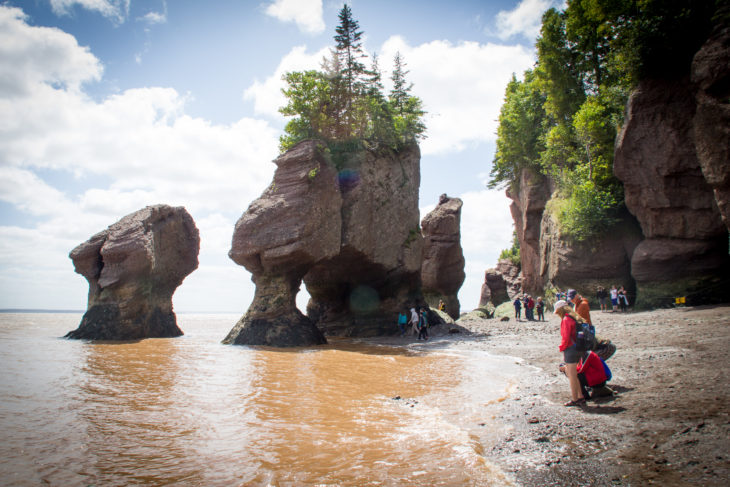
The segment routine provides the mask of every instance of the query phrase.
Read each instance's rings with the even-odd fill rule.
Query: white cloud
[[[307,46],[296,46],[282,58],[274,73],[262,82],[257,80],[243,93],[243,100],[253,100],[255,113],[277,119],[284,118],[279,114],[278,109],[286,104],[286,99],[280,90],[285,87],[282,77],[286,72],[319,69],[324,57],[330,54],[329,48],[323,48],[312,54],[307,53]]]
[[[143,16],[138,19],[138,20],[146,23],[152,25],[159,24],[163,24],[167,22],[167,18],[166,13],[153,12],[149,12]]]
[[[101,63],[86,49],[78,46],[73,37],[55,29],[28,26],[20,10],[0,6],[0,78],[6,81],[0,88],[0,199],[12,206],[15,213],[32,217],[23,228],[4,222],[0,229],[0,275],[0,307],[38,306],[38,296],[44,296],[43,307],[78,308],[77,302],[85,302],[86,285],[82,277],[75,275],[67,253],[75,246],[127,214],[150,204],[164,203],[186,207],[200,227],[202,242],[199,266],[206,278],[191,279],[196,291],[175,300],[183,310],[199,306],[247,309],[249,302],[240,286],[249,287],[250,274],[226,258],[235,220],[269,183],[275,167],[271,162],[277,155],[277,132],[263,120],[244,118],[230,124],[217,124],[185,114],[188,97],[168,88],[139,88],[125,91],[97,102],[83,92],[83,82],[100,79]],[[54,176],[77,176],[80,188],[69,194],[55,187]],[[33,280],[44,273],[53,277],[53,283],[40,285]],[[229,288],[223,293],[211,284],[216,277]],[[221,304],[222,299],[236,297],[234,304]],[[12,301],[19,298],[35,300],[36,304]],[[19,56],[23,58],[18,71],[14,71]]]
[[[497,15],[496,20],[497,36],[501,39],[505,40],[515,36],[521,35],[533,41],[539,35],[542,18],[542,14],[548,9],[552,7],[558,7],[565,2],[562,1],[550,0],[522,0],[512,11],[500,11]]]
[[[523,46],[513,46],[464,42],[455,45],[447,41],[435,41],[417,46],[409,46],[402,37],[395,36],[388,39],[381,48],[380,64],[384,72],[385,85],[389,83],[388,69],[397,50],[403,55],[409,71],[408,78],[414,84],[413,93],[422,99],[426,110],[427,139],[421,143],[422,153],[426,155],[460,151],[470,144],[495,140],[500,106],[503,100],[505,87],[513,73],[521,73],[534,64],[534,53]],[[287,102],[280,89],[284,87],[282,76],[288,71],[319,69],[322,59],[329,54],[329,48],[324,48],[312,54],[307,53],[305,46],[296,46],[284,57],[272,75],[262,82],[257,80],[244,92],[243,99],[253,101],[255,113],[278,119],[283,118],[277,110]]]
[[[478,306],[485,270],[494,266],[502,249],[508,248],[511,244],[513,227],[513,223],[509,209],[510,201],[502,191],[492,190],[483,190],[476,192],[468,192],[459,196],[463,201],[461,221],[461,241],[466,263],[465,270],[466,276],[465,281],[460,290],[459,295],[462,310],[469,310]]]
[[[324,31],[325,27],[323,16],[322,0],[275,0],[273,3],[269,4],[265,11],[267,15],[274,17],[283,22],[295,22],[301,31],[310,34],[318,34]]]
[[[67,90],[77,91],[82,82],[100,79],[103,69],[100,63],[86,48],[80,47],[74,37],[56,28],[32,27],[25,23],[26,16],[20,9],[0,6],[0,101],[9,97],[26,94],[29,87],[44,82],[66,86]]]
[[[402,37],[394,36],[386,41],[381,50],[383,68],[392,59],[398,50],[404,58],[409,80],[414,84],[413,93],[423,100],[426,111],[427,139],[420,145],[425,155],[460,151],[469,144],[495,140],[498,123],[499,110],[503,100],[505,87],[513,73],[521,73],[535,62],[533,52],[520,45],[512,46],[471,42],[452,43],[439,40],[411,47]]]
[[[70,15],[72,8],[77,5],[88,10],[96,11],[108,18],[120,23],[124,22],[127,17],[129,12],[130,0],[50,0],[51,6],[54,12],[58,15]]]

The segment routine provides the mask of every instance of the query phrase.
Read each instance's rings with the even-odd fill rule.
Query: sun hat
[[[569,306],[567,302],[563,300],[560,300],[556,302],[554,306],[554,313],[558,313],[556,312],[561,308],[565,306]]]
[[[566,295],[569,301],[576,297],[577,293],[578,294],[576,290],[572,289],[571,289],[567,291]]]

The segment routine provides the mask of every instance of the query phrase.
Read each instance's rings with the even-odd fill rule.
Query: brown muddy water
[[[515,385],[519,368],[513,360],[459,347],[457,342],[424,343],[406,339],[399,346],[388,346],[366,341],[339,340],[320,348],[266,349],[219,344],[239,315],[177,315],[184,337],[120,343],[83,342],[58,338],[78,326],[81,314],[0,314],[0,485],[109,486],[144,485],[220,486],[505,485],[511,480],[485,457],[499,428],[485,406],[504,399]]]

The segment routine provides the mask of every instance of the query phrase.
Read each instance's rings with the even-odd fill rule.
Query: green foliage
[[[514,265],[519,266],[521,265],[520,254],[520,247],[516,232],[513,232],[513,240],[512,247],[508,249],[503,249],[500,254],[499,259],[509,259]]]
[[[563,235],[576,241],[586,241],[609,230],[619,221],[618,214],[623,204],[623,191],[620,183],[601,187],[584,174],[576,174],[572,181],[563,183],[564,189],[558,198],[557,209],[557,217]],[[586,168],[582,167],[578,173],[584,173]]]
[[[708,36],[713,21],[719,25],[730,16],[730,8],[720,8],[727,0],[614,0],[568,0],[564,11],[549,9],[543,14],[541,31],[536,43],[538,62],[534,68],[525,72],[523,82],[515,77],[508,83],[500,116],[495,155],[490,175],[489,187],[506,186],[516,187],[522,172],[526,169],[546,175],[557,184],[556,215],[563,234],[577,240],[585,240],[609,231],[623,205],[622,185],[613,175],[614,142],[623,122],[623,113],[630,91],[642,77],[686,75],[693,55]],[[505,256],[514,255],[505,250]]]
[[[546,115],[543,106],[545,102],[545,97],[539,89],[532,71],[526,71],[524,81],[518,81],[514,74],[506,89],[504,103],[501,107],[495,156],[490,175],[489,187],[493,188],[514,183],[518,180],[519,172],[524,168],[537,168],[539,160],[539,155],[544,149],[544,144],[541,137]]]
[[[410,248],[410,246],[421,234],[421,230],[420,226],[410,230],[408,235],[405,241],[404,240],[404,245],[406,248]]]
[[[405,64],[400,53],[396,54],[393,75],[396,86],[387,99],[384,93],[376,56],[374,56],[371,69],[367,70],[363,62],[366,57],[362,49],[361,38],[363,34],[348,5],[344,5],[339,14],[340,23],[335,34],[336,47],[322,65],[322,71],[289,72],[283,78],[288,86],[282,90],[287,99],[287,104],[279,110],[283,115],[291,117],[280,139],[280,149],[283,153],[299,141],[311,138],[321,138],[331,145],[353,140],[359,141],[361,147],[373,149],[384,148],[398,150],[425,137],[424,113],[420,99],[410,94],[411,86],[406,80]]]

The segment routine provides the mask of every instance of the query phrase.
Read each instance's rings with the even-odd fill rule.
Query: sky
[[[284,103],[281,76],[288,71],[317,69],[331,47],[343,2],[327,0],[0,0],[0,308],[86,310],[88,282],[75,272],[68,254],[73,248],[128,214],[154,203],[186,207],[201,233],[200,267],[185,279],[173,296],[175,312],[246,312],[254,294],[250,273],[227,258],[235,222],[272,181],[279,139],[287,120],[277,112]],[[353,0],[348,3],[362,31],[365,51],[378,56],[387,90],[393,56],[399,51],[406,62],[407,77],[426,110],[427,137],[422,143],[420,206],[422,217],[434,208],[441,193],[462,199],[461,241],[466,262],[466,279],[459,293],[462,311],[477,307],[485,270],[495,266],[500,251],[511,246],[513,225],[505,192],[486,188],[495,148],[497,123],[506,85],[513,73],[519,77],[536,62],[534,45],[543,11],[562,2],[555,0],[521,0],[426,2],[418,0]],[[308,296],[302,291],[296,301],[303,310]]]

